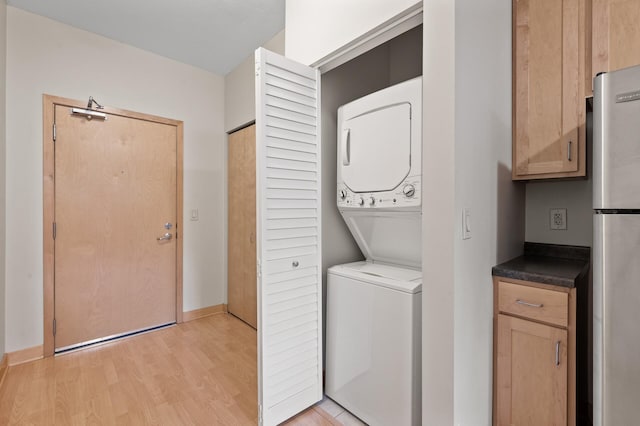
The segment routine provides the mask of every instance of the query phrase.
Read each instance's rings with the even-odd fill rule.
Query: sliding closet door
[[[257,49],[256,54],[256,139],[258,288],[258,385],[260,424],[276,425],[322,399],[322,295],[320,230],[320,129],[319,72],[263,49]]]

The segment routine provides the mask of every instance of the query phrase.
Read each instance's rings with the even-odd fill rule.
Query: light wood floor
[[[185,323],[173,327],[62,355],[11,367],[0,390],[0,425],[176,425],[257,425],[257,388],[256,331],[231,315],[219,314]],[[325,401],[290,420],[287,425],[321,425],[362,424],[330,400]]]

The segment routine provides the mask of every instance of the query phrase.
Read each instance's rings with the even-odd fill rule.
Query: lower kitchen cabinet
[[[494,323],[494,425],[500,426],[513,425],[523,426],[558,425],[576,425],[576,288],[557,287],[531,282],[494,277],[495,296]]]
[[[567,359],[567,330],[506,315],[499,314],[497,333],[497,425],[567,425],[568,372]]]

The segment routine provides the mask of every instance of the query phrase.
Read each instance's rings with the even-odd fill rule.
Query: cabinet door
[[[321,194],[319,72],[263,49],[257,49],[256,54],[256,146],[258,290],[258,390],[260,423],[267,426],[278,424],[322,399],[322,353]]]
[[[498,315],[497,362],[497,425],[537,426],[542,425],[567,425],[567,331],[553,327],[504,315]]]
[[[593,20],[592,35],[593,57],[593,77],[600,72],[607,72],[640,64],[640,6],[640,0],[593,0]]]
[[[256,269],[256,186],[255,163],[255,125],[253,125],[229,134],[228,147],[228,311],[252,326],[257,329],[257,292]]]
[[[585,176],[584,160],[585,156],[584,139],[585,105],[584,94],[585,0],[514,0],[513,33],[514,56],[513,61],[514,110],[513,115],[513,179],[526,179]]]

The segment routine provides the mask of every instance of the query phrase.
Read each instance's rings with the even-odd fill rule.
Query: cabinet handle
[[[555,365],[558,366],[559,366],[560,362],[560,341],[558,341],[556,342],[555,351]]]
[[[572,161],[572,143],[571,139],[569,142],[568,140],[567,157],[568,161]]]
[[[530,307],[541,308],[545,305],[542,304],[539,304],[527,302],[520,299],[517,299],[516,302],[518,304]]]

